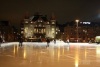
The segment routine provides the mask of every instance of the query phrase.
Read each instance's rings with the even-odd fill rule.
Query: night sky
[[[36,12],[40,12],[42,14],[46,14],[48,17],[49,19],[52,13],[54,13],[58,22],[60,23],[64,23],[70,21],[74,21],[72,20],[79,19],[81,21],[100,21],[100,0],[0,0],[0,20],[9,20],[11,23],[15,24],[19,24],[19,22],[23,19],[26,14],[31,15],[32,15]]]

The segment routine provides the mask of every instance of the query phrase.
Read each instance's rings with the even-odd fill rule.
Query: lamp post
[[[79,38],[78,31],[78,26],[79,20],[75,20],[76,22],[77,27],[76,25],[77,29],[77,35],[76,33],[77,39],[77,43],[78,41],[78,36]]]

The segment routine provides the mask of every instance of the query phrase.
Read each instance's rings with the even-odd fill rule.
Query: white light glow
[[[54,41],[52,41],[50,42],[50,46],[57,46],[55,47],[62,46],[73,45],[86,46],[100,46],[100,45],[96,45],[96,43],[88,44],[90,43],[69,43],[69,44],[59,40],[58,41],[57,39],[55,44]],[[23,42],[23,45],[27,45],[36,46],[46,46],[47,44],[47,42]],[[19,45],[19,42],[11,42],[7,43],[2,43],[1,46],[2,47],[10,46],[15,45]]]
[[[91,24],[91,22],[81,22],[84,24]]]

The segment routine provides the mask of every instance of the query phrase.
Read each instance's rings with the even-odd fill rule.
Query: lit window
[[[52,31],[54,31],[54,28],[52,28]]]
[[[25,21],[25,23],[28,23],[28,21]]]
[[[49,22],[46,23],[49,24]]]
[[[25,28],[25,33],[27,33],[28,27]]]
[[[38,20],[38,22],[42,22],[42,20]]]
[[[52,22],[52,24],[55,24],[55,22]]]
[[[39,24],[39,28],[40,27],[43,25]]]
[[[53,33],[54,33],[53,29],[52,32]]]
[[[41,31],[43,34],[43,29]]]
[[[38,34],[38,30],[37,28],[37,32]]]
[[[45,28],[44,31],[45,33]]]
[[[34,32],[36,32],[36,29],[34,29]]]
[[[23,31],[20,32],[23,33]]]
[[[33,32],[32,30],[31,33]]]
[[[32,21],[31,23],[33,23]]]
[[[55,33],[58,34],[58,32]]]

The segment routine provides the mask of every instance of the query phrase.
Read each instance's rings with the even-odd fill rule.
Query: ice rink
[[[0,49],[0,67],[100,67],[100,44],[92,43],[91,44],[87,43],[68,43],[60,42],[56,42],[56,44],[53,42],[50,43],[48,48],[47,46],[46,48],[47,43],[45,42],[23,42],[23,46],[21,47],[20,47],[18,42],[10,42],[8,43],[2,43]]]

